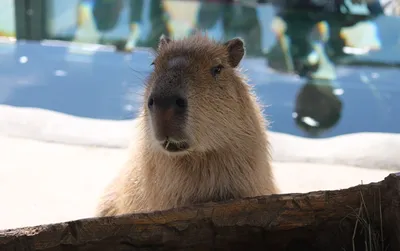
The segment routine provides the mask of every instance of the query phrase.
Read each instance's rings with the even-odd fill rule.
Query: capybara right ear
[[[164,45],[168,44],[171,40],[169,37],[163,34],[162,34],[159,39],[158,49],[161,50]]]
[[[229,55],[229,63],[231,66],[232,67],[237,67],[242,59],[245,53],[244,43],[242,39],[237,37],[227,41],[224,44],[227,48]]]

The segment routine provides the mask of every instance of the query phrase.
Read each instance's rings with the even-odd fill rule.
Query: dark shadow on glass
[[[345,15],[338,13],[316,12],[311,13],[299,11],[293,11],[289,9],[280,9],[277,14],[274,21],[275,23],[273,28],[276,36],[276,43],[269,51],[266,55],[268,62],[268,66],[283,72],[294,73],[303,76],[309,76],[319,68],[318,57],[316,62],[310,62],[315,51],[315,46],[319,43],[323,44],[323,50],[326,55],[333,64],[337,64],[350,59],[352,55],[344,53],[345,41],[341,32],[342,28],[354,26],[359,22],[375,19],[375,15]]]
[[[114,45],[118,51],[126,51],[130,52],[136,47],[147,47],[156,48],[159,37],[163,34],[171,35],[168,27],[169,15],[165,10],[164,5],[162,0],[117,0],[113,1],[101,0],[80,0],[77,5],[77,13],[76,28],[71,35],[54,35],[48,38],[62,40],[80,42],[84,42]],[[128,20],[129,32],[125,35],[117,35],[112,38],[105,36],[119,27],[124,8],[128,9]],[[145,15],[149,15],[149,32],[143,34],[141,26]],[[89,25],[90,21],[94,23],[94,30],[87,30]],[[47,4],[54,3],[50,1],[46,1]],[[145,8],[145,4],[148,4],[149,8]],[[146,9],[149,13],[145,13]],[[46,15],[46,20],[49,19]],[[98,41],[96,38],[98,35]]]
[[[334,89],[329,80],[320,80],[316,79],[314,80],[310,80],[300,88],[296,96],[294,113],[293,114],[293,118],[297,126],[309,135],[306,136],[318,136],[336,125],[340,119],[343,106],[341,101],[338,96],[334,93]]]
[[[342,32],[344,27],[351,27],[362,21],[372,20],[383,11],[373,2],[369,7],[370,15],[345,15],[340,13],[341,3],[335,2],[339,5],[312,6],[306,1],[291,1],[290,4],[283,5],[279,8],[272,26],[276,36],[276,43],[266,55],[268,66],[278,71],[297,75],[304,78],[306,82],[298,91],[295,99],[293,117],[296,126],[311,137],[317,137],[336,126],[341,118],[343,106],[341,100],[335,92],[336,65],[343,61],[351,59],[353,55],[345,53],[346,39]]]
[[[150,47],[154,49],[156,48],[159,38],[162,34],[169,35],[170,33],[167,26],[168,16],[165,11],[161,0],[150,0],[149,3],[150,8],[149,12],[150,22],[150,31],[147,37],[140,39],[140,28],[139,24],[142,20],[144,13],[143,13],[145,1],[143,0],[129,0],[129,22],[130,20],[129,28],[130,32],[128,38],[120,41],[116,41],[115,43],[117,50],[124,51],[131,51],[135,46]],[[96,0],[93,9],[93,15],[99,31],[105,31],[113,29],[118,20],[120,11],[123,4],[121,0],[115,1],[108,1],[104,0],[102,1]]]
[[[170,34],[167,24],[169,19],[168,15],[164,8],[161,0],[150,0],[150,20],[151,26],[149,35],[145,39],[138,41],[138,46],[149,47],[155,49],[157,46],[159,38],[162,34],[169,36]],[[135,11],[134,4],[135,0],[131,0],[131,13],[136,13],[133,15],[142,15],[143,9],[138,7]],[[136,16],[132,16],[131,19],[136,20]],[[137,2],[142,2],[140,6],[143,6],[143,0]]]
[[[92,13],[93,11],[93,15],[97,30],[102,32],[106,32],[111,30],[114,28],[118,21],[120,17],[120,13],[122,9],[123,5],[123,1],[121,0],[107,1],[109,0],[96,0],[94,3]]]
[[[356,5],[366,4],[366,6],[371,15],[379,15],[383,13],[383,7],[379,0],[367,0],[369,1],[361,0],[350,0],[352,1],[340,0],[317,1],[311,0],[271,0],[267,2],[269,2],[280,8],[287,10],[303,11],[307,11],[317,13],[352,13],[351,7],[348,5],[351,1],[351,4]]]
[[[197,29],[204,30],[212,29],[221,18],[223,30],[222,40],[225,41],[237,36],[241,37],[246,41],[251,41],[251,46],[247,46],[246,55],[249,56],[260,56],[262,51],[261,44],[261,26],[257,14],[256,6],[254,6],[236,3],[232,0],[226,0],[224,1],[202,1],[197,17]]]

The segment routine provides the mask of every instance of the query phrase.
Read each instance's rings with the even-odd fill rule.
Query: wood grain
[[[400,250],[400,173],[390,175],[380,182],[357,186],[342,190],[328,191],[318,191],[302,194],[283,194],[196,205],[190,207],[154,212],[147,214],[135,214],[112,217],[81,219],[75,221],[0,231],[0,251],[39,250],[43,251],[76,250],[88,251],[117,250],[275,250],[344,250],[352,250],[352,244],[356,245],[356,250],[365,250],[364,245],[365,236],[361,228],[353,235],[358,215],[370,223],[371,232],[379,234],[382,230],[384,238],[377,241],[393,250]]]

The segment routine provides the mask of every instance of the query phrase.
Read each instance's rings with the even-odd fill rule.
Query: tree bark
[[[241,199],[222,202],[213,202],[195,206],[141,214],[122,215],[117,217],[110,217],[83,219],[68,222],[0,231],[0,251],[38,250],[43,251],[79,250],[84,251],[123,250],[270,250],[278,251],[283,250],[366,250],[364,245],[376,245],[367,250],[385,250],[381,247],[400,251],[400,173],[390,175],[380,182],[357,186],[341,190],[312,192],[304,194],[282,194]]]

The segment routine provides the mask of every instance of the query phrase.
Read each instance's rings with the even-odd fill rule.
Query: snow
[[[0,149],[1,153],[0,164],[0,229],[5,229],[66,221],[92,217],[96,203],[105,186],[117,173],[127,156],[127,147],[132,136],[133,120],[117,121],[89,119],[41,109],[0,105]],[[273,165],[275,177],[282,193],[305,192],[320,190],[342,189],[360,184],[380,181],[389,174],[400,171],[400,158],[396,153],[400,147],[400,134],[372,133],[358,133],[323,139],[308,139],[281,133],[270,132],[270,136],[273,153]]]

